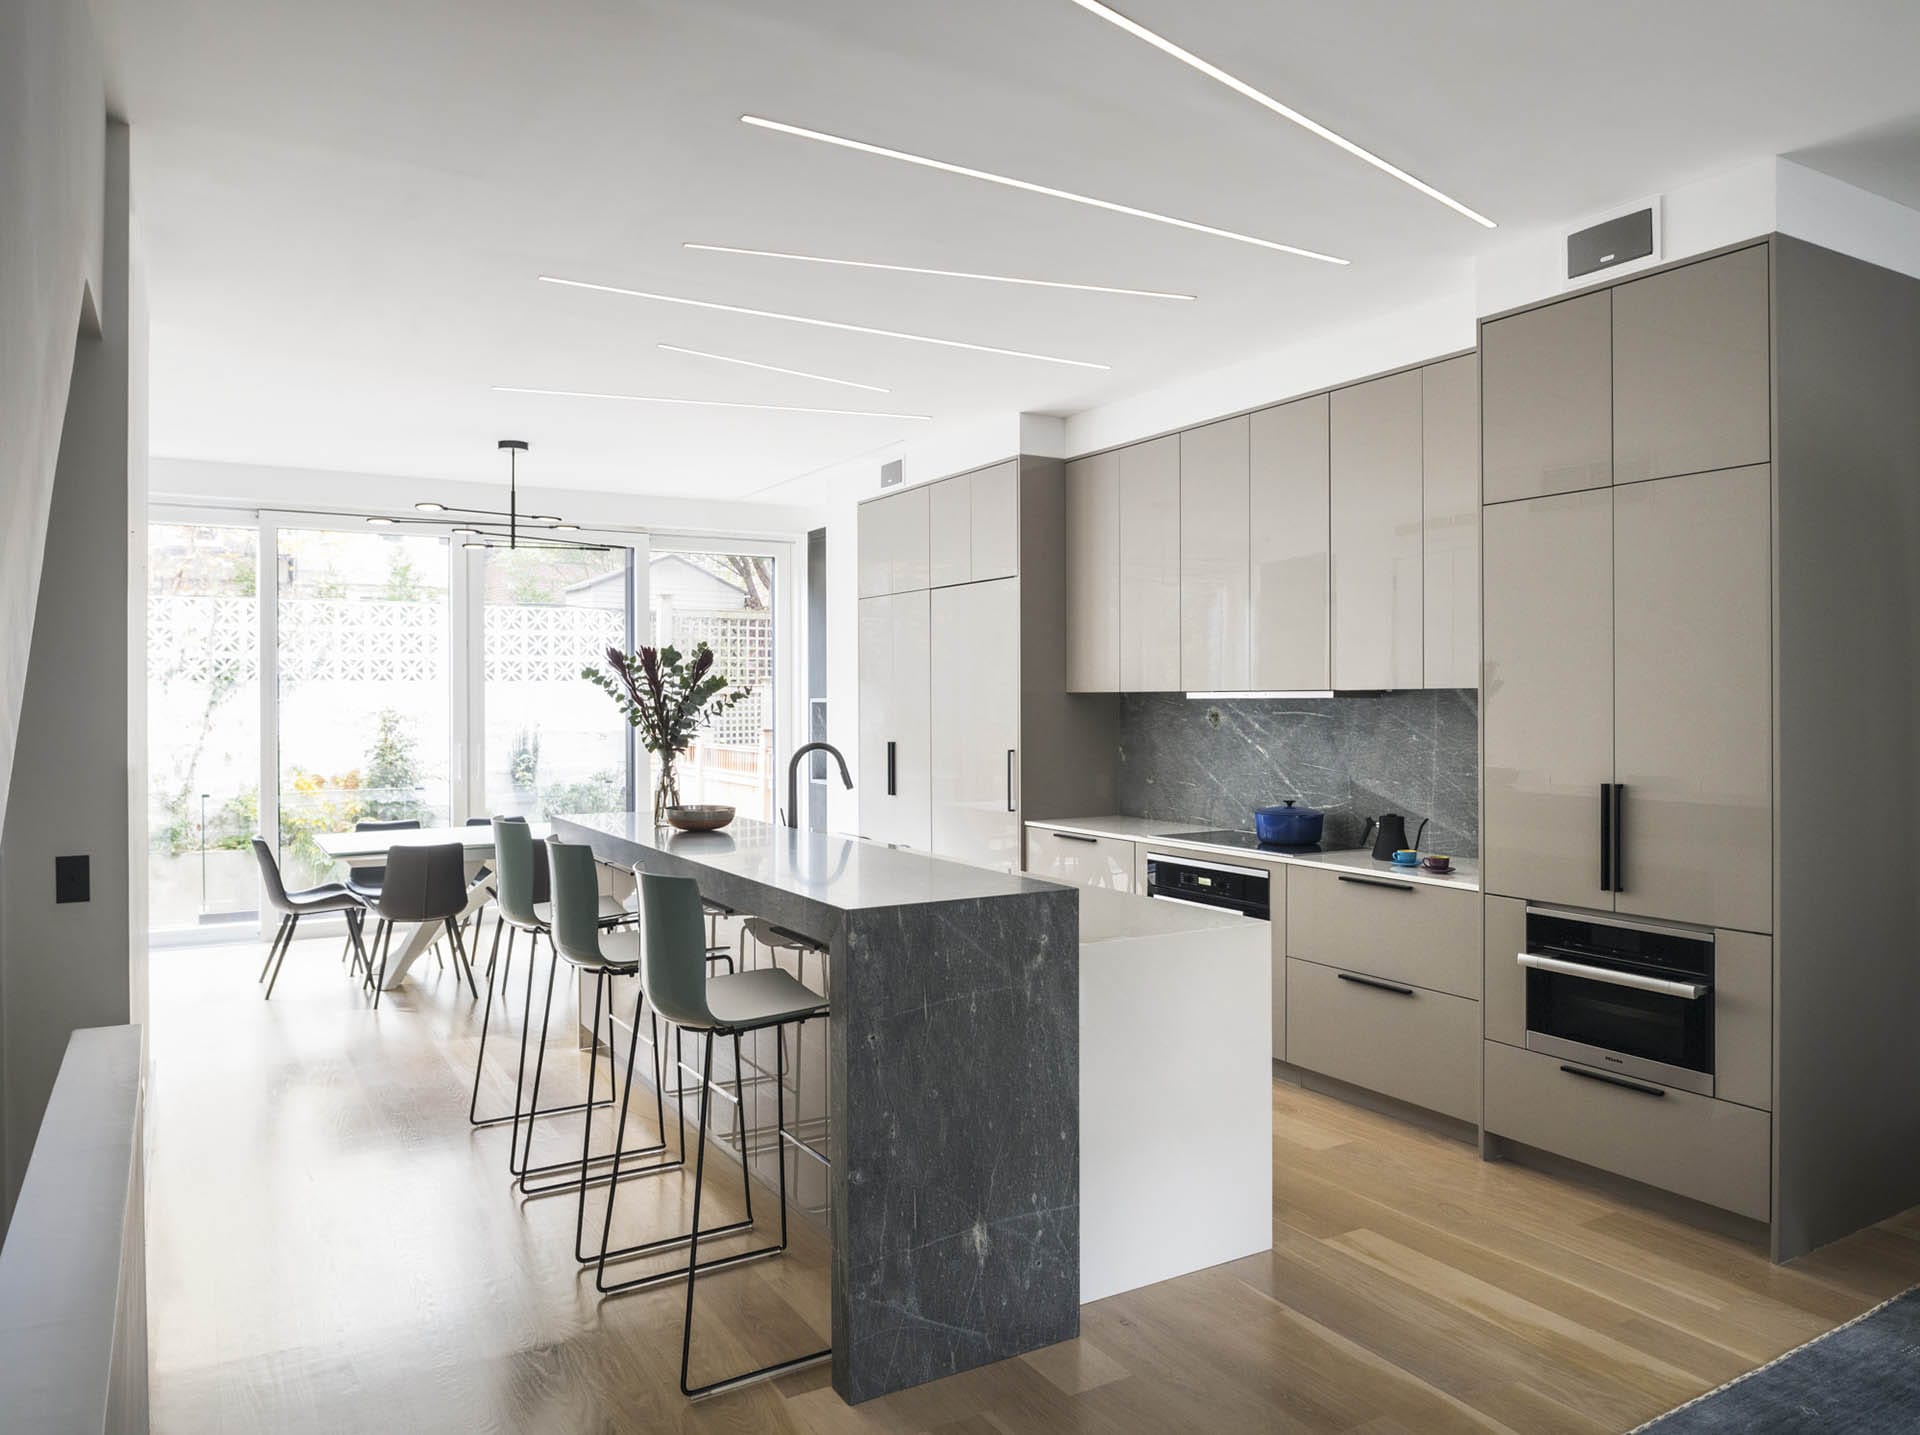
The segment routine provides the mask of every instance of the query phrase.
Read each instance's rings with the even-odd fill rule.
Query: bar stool
[[[349,944],[356,952],[356,962],[365,960],[358,920],[365,910],[359,898],[342,884],[330,883],[290,894],[286,891],[278,864],[268,844],[259,835],[252,838],[252,846],[269,905],[282,915],[258,980],[268,981],[264,999],[269,999],[301,916],[340,911],[346,916]]]
[[[546,862],[538,856],[528,823],[521,817],[493,818],[496,875],[495,898],[498,914],[495,943],[497,949],[501,931],[506,931],[508,944],[500,984],[502,998],[506,996],[514,936],[521,931],[529,935],[527,983],[512,1113],[481,1119],[477,1112],[477,1098],[493,1001],[492,959],[489,964],[490,977],[469,1113],[471,1125],[486,1126],[511,1122],[513,1132],[509,1150],[509,1170],[523,1186],[528,1176],[548,1175],[572,1165],[568,1162],[552,1163],[543,1169],[528,1170],[535,1118],[586,1110],[584,1102],[544,1108],[538,1106],[538,1092],[558,961],[551,951],[550,931],[552,911]],[[549,936],[549,967],[532,1098],[526,1105],[526,1064],[539,938]],[[633,919],[631,914],[612,898],[599,899],[599,920],[607,926]],[[526,1154],[520,1150],[520,1131],[523,1120],[527,1127]]]
[[[471,993],[478,999],[477,986],[456,919],[464,909],[467,897],[463,843],[456,842],[426,846],[400,846],[390,850],[377,906],[382,936],[377,970],[373,982],[373,1007],[379,1007],[394,928],[401,923],[441,924],[452,947],[457,972],[464,968]]]
[[[760,917],[747,917],[742,925],[738,942],[739,956],[737,970],[749,970],[749,942],[753,943],[755,956],[760,948],[765,948],[777,964],[781,952],[792,954],[799,982],[806,984],[808,957],[820,958],[818,989],[830,999],[828,949],[813,939]],[[803,1025],[797,1023],[793,1029],[793,1052],[790,1065],[793,1075],[792,1091],[798,1096],[803,1050],[802,1045]],[[810,1142],[789,1133],[801,1149],[822,1162],[826,1159]],[[764,1069],[756,1065],[752,1085],[768,1079]],[[785,1041],[784,1028],[775,1039]],[[794,1124],[803,1127],[807,1122],[803,1118]],[[756,1135],[765,1128],[755,1128]]]
[[[608,1060],[617,1081],[618,1054],[611,1030],[612,1006],[610,978],[638,976],[640,950],[637,931],[603,929],[597,919],[598,878],[591,847],[550,837],[545,845],[550,868],[553,915],[550,941],[559,958],[574,966],[581,982],[592,979],[594,991],[592,1025],[596,1048],[603,1009],[609,1019]],[[584,1250],[585,1194],[588,1186],[657,1173],[683,1165],[683,1155],[603,1176],[592,1175],[592,1167],[613,1161],[620,1151],[637,1156],[665,1154],[665,1109],[661,1091],[657,1018],[651,1018],[654,1028],[655,1106],[661,1140],[649,1146],[626,1148],[616,1132],[615,1149],[596,1156],[592,1153],[591,1114],[584,1121],[578,1175],[538,1187],[523,1187],[530,1195],[577,1188],[579,1200],[576,1216],[575,1258],[583,1264],[598,1259]],[[628,1094],[645,1000],[643,990],[636,995],[633,1038],[629,1045]],[[590,1058],[586,1105],[590,1112],[595,1096],[598,1061],[597,1049]],[[630,1103],[623,1101],[619,1117],[624,1126]]]
[[[701,1262],[698,1253],[699,1229],[711,1095],[713,1049],[718,1040],[731,1037],[736,1043],[750,1033],[802,1022],[828,1013],[828,1002],[778,967],[710,976],[701,957],[706,945],[699,889],[693,879],[637,873],[642,895],[641,980],[647,1001],[675,1028],[707,1035],[697,1128],[693,1207],[688,1237],[687,1287],[680,1378],[683,1395],[697,1399],[830,1357],[830,1347],[696,1386],[689,1379],[697,1275],[709,1271],[784,1252],[788,1243],[786,1160],[782,1149],[779,1161],[780,1234],[777,1243]],[[776,1127],[785,1138],[784,1075],[781,1044],[776,1040]],[[603,1254],[595,1281],[603,1291],[606,1258]],[[616,1185],[609,1193],[607,1221],[610,1228]],[[627,1288],[652,1281],[644,1277]]]

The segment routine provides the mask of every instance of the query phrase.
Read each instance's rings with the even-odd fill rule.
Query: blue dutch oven
[[[1296,806],[1294,800],[1288,800],[1282,805],[1256,809],[1254,813],[1256,837],[1263,844],[1290,846],[1310,846],[1321,842],[1324,814],[1318,810]]]

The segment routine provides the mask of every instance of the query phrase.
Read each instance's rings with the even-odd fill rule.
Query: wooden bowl
[[[735,817],[735,808],[727,805],[683,805],[667,808],[667,819],[670,825],[679,830],[697,832],[718,830],[728,825]]]

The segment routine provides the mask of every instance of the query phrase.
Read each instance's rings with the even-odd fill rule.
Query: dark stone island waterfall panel
[[[834,952],[834,1129],[846,1135],[834,1166],[835,1386],[850,1400],[860,1400],[1068,1339],[1077,1333],[1079,1310],[1078,1109],[1078,925],[1075,893],[1056,891],[893,908],[850,915],[845,950]]]
[[[648,818],[621,813],[555,819],[562,838],[590,842],[602,861],[696,878],[707,897],[821,941],[829,950],[831,1000],[827,1106],[831,1136],[833,1385],[854,1403],[1074,1337],[1079,1328],[1079,942],[1077,893],[1068,888],[846,838],[741,820],[722,834],[656,835]]]

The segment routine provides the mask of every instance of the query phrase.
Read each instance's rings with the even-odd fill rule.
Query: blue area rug
[[[1703,1396],[1640,1427],[1633,1435],[1728,1435],[1777,1432],[1920,1432],[1920,1287],[1912,1288],[1852,1321]]]

